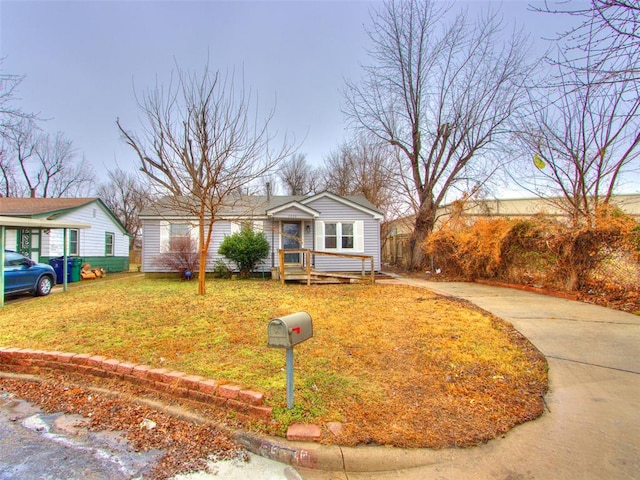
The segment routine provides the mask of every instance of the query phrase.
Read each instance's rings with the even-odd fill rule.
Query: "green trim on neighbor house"
[[[122,233],[132,237],[133,235],[129,233],[121,222],[111,211],[100,198],[94,198],[94,199],[83,204],[71,207],[54,210],[37,214],[30,215],[31,218],[39,218],[54,219],[59,216],[68,214],[92,204],[97,204],[117,226],[121,229]]]
[[[104,268],[105,272],[112,273],[120,272],[129,270],[129,257],[107,256],[109,257],[80,257],[83,263],[89,263],[92,268]],[[40,260],[41,263],[48,263],[53,258],[59,258],[57,257],[46,257],[42,256]]]

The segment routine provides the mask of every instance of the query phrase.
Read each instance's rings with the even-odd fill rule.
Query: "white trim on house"
[[[350,200],[325,191],[306,198],[300,201],[300,203],[305,204],[327,197],[335,201],[343,204],[350,207],[371,215],[374,219],[381,220],[383,219],[383,215],[376,211],[370,209]]]
[[[293,201],[271,209],[266,210],[267,216],[276,217],[278,213],[288,210],[290,208],[294,208],[299,210],[307,214],[313,218],[317,218],[320,214],[318,211],[306,206],[298,201]]]
[[[361,220],[339,220],[335,221],[329,220],[315,221],[315,229],[316,233],[315,244],[315,250],[322,251],[340,253],[350,253],[359,254],[364,252],[364,222]],[[326,229],[327,224],[336,224],[336,247],[325,247]],[[342,246],[342,240],[347,237],[353,237],[353,248],[346,248]],[[343,225],[353,225],[353,235],[344,234],[343,229]]]

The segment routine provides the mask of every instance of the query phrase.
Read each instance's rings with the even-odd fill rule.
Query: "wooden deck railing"
[[[352,254],[345,254],[304,249],[279,249],[279,275],[282,284],[286,279],[286,271],[284,259],[286,254],[297,253],[303,254],[302,267],[306,273],[307,279],[307,285],[311,284],[312,273],[317,273],[327,275],[331,275],[327,272],[315,271],[312,268],[311,255],[336,257],[361,260],[362,264],[361,274],[362,280],[370,276],[371,284],[375,283],[375,277],[374,260],[373,256]],[[367,274],[365,264],[369,260],[370,268],[370,272]],[[340,274],[334,274],[337,276]]]

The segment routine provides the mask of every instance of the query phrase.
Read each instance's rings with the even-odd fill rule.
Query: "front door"
[[[282,248],[286,250],[289,249],[301,249],[301,222],[282,222]],[[301,253],[285,253],[284,258],[285,264],[300,264],[301,262],[300,257]]]
[[[27,257],[31,258],[31,233],[32,233],[30,229],[22,229],[18,231],[19,239],[19,243],[18,252]]]

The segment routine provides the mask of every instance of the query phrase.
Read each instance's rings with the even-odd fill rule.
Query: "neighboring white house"
[[[0,215],[19,218],[54,220],[90,224],[92,228],[84,229],[68,229],[68,256],[81,258],[83,263],[88,263],[94,268],[103,268],[109,273],[129,270],[129,246],[131,237],[122,224],[99,198],[1,198],[0,200]],[[12,228],[6,231],[6,248],[20,252],[36,261],[47,263],[52,259],[63,255],[63,229]]]
[[[279,267],[278,249],[307,249],[320,252],[373,256],[375,270],[380,271],[380,223],[383,215],[362,196],[343,197],[327,192],[306,196],[246,196],[230,198],[228,204],[221,208],[214,224],[207,262],[207,271],[213,271],[216,262],[222,258],[217,252],[224,237],[238,231],[244,224],[263,232],[270,245],[269,257],[263,261],[257,270],[266,272]],[[145,209],[140,215],[142,226],[142,272],[164,272],[165,268],[160,260],[162,255],[171,254],[170,247],[174,238],[189,236],[196,242],[198,238],[198,223],[196,217],[185,213],[185,209],[176,207],[177,201],[171,198],[166,198]],[[313,260],[315,269],[321,271],[361,271],[362,260],[316,255]],[[285,256],[285,264],[297,265],[303,263],[300,253],[290,253]]]

